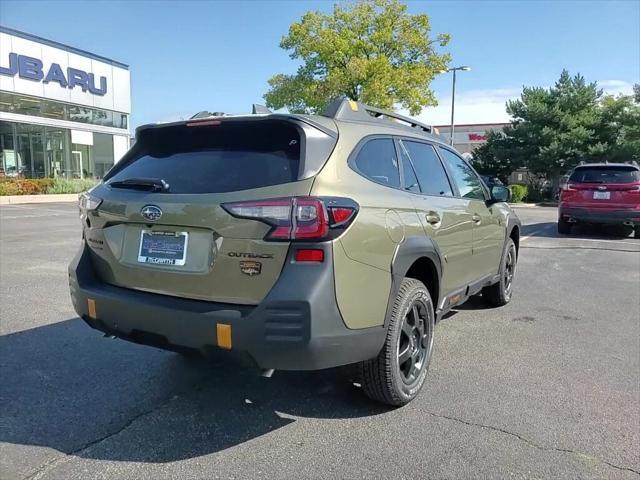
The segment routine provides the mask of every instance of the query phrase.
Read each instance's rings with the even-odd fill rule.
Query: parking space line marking
[[[67,212],[73,209],[62,208],[64,209],[57,209],[42,207],[37,206],[33,207],[22,205],[2,205],[3,209],[6,209],[3,207],[9,207],[7,210],[14,208],[19,210],[42,211],[47,211],[57,213],[59,214],[63,212]]]

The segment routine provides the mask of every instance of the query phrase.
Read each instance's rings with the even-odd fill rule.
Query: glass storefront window
[[[7,122],[0,122],[0,175],[13,177],[18,175],[18,165],[20,164],[20,160],[18,154],[15,149],[13,125]]]
[[[86,107],[21,95],[12,94],[7,92],[0,92],[0,111],[15,113],[26,115],[66,120],[82,123],[99,125],[124,129],[128,128],[128,115],[123,113],[108,110]]]
[[[53,118],[62,120],[66,119],[66,117],[64,105],[58,102],[44,101],[42,103],[42,116],[49,118]]]
[[[92,111],[89,107],[74,106],[70,105],[67,107],[68,111],[68,120],[72,121],[84,123],[91,123],[92,115]]]
[[[114,165],[114,152],[113,135],[76,130],[0,121],[0,176],[27,178],[65,178],[70,179],[91,178],[100,179]]]
[[[58,129],[47,127],[45,130],[45,148],[46,164],[48,169],[47,176],[56,178],[61,177],[65,178],[69,167],[66,156],[68,149],[68,131],[65,129]]]
[[[43,145],[44,127],[40,126],[23,124],[17,124],[16,139],[17,137],[17,150],[20,160],[18,168],[19,175],[28,178],[41,178],[47,176],[47,172],[45,168],[44,154]]]
[[[102,178],[105,174],[114,164],[114,153],[113,136],[107,134],[93,133],[94,141],[94,149],[93,160],[94,162],[92,171],[95,178]]]
[[[13,100],[13,112],[16,113],[28,115],[40,115],[41,109],[40,100],[29,97],[19,96],[15,96]]]
[[[104,110],[95,110],[95,108],[92,112],[92,124],[108,126],[114,126],[113,119],[113,112]]]
[[[128,127],[128,115],[115,112],[113,113],[114,123],[114,127],[119,128],[127,129]]]

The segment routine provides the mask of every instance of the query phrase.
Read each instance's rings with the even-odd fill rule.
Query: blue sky
[[[129,64],[132,72],[132,108],[131,125],[182,118],[204,109],[237,113],[249,111],[251,103],[262,101],[268,78],[277,73],[294,73],[296,66],[278,44],[290,25],[309,9],[331,11],[333,1],[128,1],[111,2],[2,0],[0,7],[0,22],[4,25],[84,49]],[[589,80],[598,80],[608,93],[629,92],[632,84],[640,79],[640,0],[534,1],[441,1],[407,2],[412,13],[424,12],[430,15],[433,33],[451,33],[452,41],[445,49],[452,54],[454,64],[472,65],[473,71],[460,73],[456,101],[456,123],[505,121],[504,103],[507,98],[517,96],[523,85],[552,85],[563,68],[582,73]],[[442,75],[431,84],[440,102],[439,107],[426,109],[420,117],[433,124],[448,123],[451,77]]]

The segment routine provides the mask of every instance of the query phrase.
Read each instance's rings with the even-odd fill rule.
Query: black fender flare
[[[438,283],[440,284],[442,276],[442,256],[437,246],[430,237],[421,236],[406,237],[404,241],[396,246],[391,263],[391,276],[392,278],[390,292],[385,317],[384,326],[387,327],[393,305],[402,281],[413,263],[421,258],[426,258],[432,262],[435,267]],[[439,304],[441,298],[432,298],[435,312]],[[439,297],[442,295],[439,289]]]
[[[514,228],[518,227],[518,241],[516,241],[516,248],[517,256],[519,256],[520,239],[522,230],[522,226],[521,222],[518,217],[513,214],[509,214],[507,219],[506,232],[504,243],[505,247],[509,238],[511,238],[511,234]]]

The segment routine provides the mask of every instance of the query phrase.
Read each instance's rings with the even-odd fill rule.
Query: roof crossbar
[[[253,104],[252,107],[252,114],[270,114],[273,112],[266,107],[266,106],[259,104]]]
[[[204,118],[221,116],[225,116],[225,112],[212,112],[205,110],[197,113],[193,115],[190,119],[200,119]],[[258,104],[252,104],[252,114],[271,114],[272,112],[266,106]]]
[[[341,98],[334,101],[328,105],[322,115],[332,119],[371,122],[382,117],[406,123],[408,126],[422,130],[428,133],[433,133],[433,126],[419,122],[412,118],[389,111],[344,98]]]

